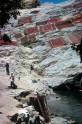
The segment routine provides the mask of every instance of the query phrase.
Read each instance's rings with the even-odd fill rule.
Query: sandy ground
[[[12,124],[8,118],[7,116],[10,115],[12,115],[19,109],[15,106],[18,106],[16,105],[20,103],[12,97],[15,96],[18,91],[19,90],[13,90],[8,88],[9,84],[10,86],[9,75],[6,75],[5,68],[4,66],[0,66],[0,124]],[[4,63],[6,61],[4,60],[9,60],[10,58],[10,56],[7,56],[7,53],[6,56],[5,57],[4,52],[6,53],[5,51],[11,48],[9,47],[0,47],[0,63]]]
[[[8,118],[7,117],[8,115],[12,115],[16,113],[18,110],[17,106],[16,108],[17,104],[19,104],[19,102],[12,97],[15,96],[16,92],[19,92],[16,90],[8,89],[8,87],[10,84],[9,80],[9,76],[5,74],[5,70],[4,72],[0,72],[0,124],[7,124],[7,122],[9,122],[10,122]],[[9,124],[11,123],[9,123],[8,123]]]

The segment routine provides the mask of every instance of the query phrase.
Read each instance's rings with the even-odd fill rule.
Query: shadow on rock
[[[77,91],[82,90],[82,73],[76,73],[78,74],[74,74],[76,75],[71,79],[66,80],[63,84],[61,84],[58,86],[53,87],[52,89],[55,91]],[[51,88],[51,87],[50,86],[50,88]]]

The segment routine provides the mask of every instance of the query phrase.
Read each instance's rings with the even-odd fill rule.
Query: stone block
[[[35,26],[36,27],[31,27],[27,28],[24,30],[24,34],[27,35],[28,33],[28,35],[33,33],[37,33],[38,31],[37,27]]]
[[[17,39],[22,37],[22,34],[20,33],[16,34],[15,33],[15,38],[17,38]]]
[[[55,24],[58,29],[67,28],[65,27],[70,27],[74,26],[74,25],[71,20],[67,20],[63,21],[60,21]]]
[[[29,41],[33,41],[36,40],[36,35],[34,34],[30,34],[29,36],[28,34],[29,40]]]
[[[50,23],[55,23],[59,21],[60,20],[59,17],[54,17],[50,19],[47,21]]]
[[[24,43],[29,41],[29,40],[28,36],[23,37],[21,39],[21,43]]]
[[[64,42],[63,38],[59,37],[60,38],[54,39],[49,40],[49,43],[52,48],[59,47],[66,45],[67,45],[65,41]]]
[[[82,32],[77,34],[72,34],[68,35],[68,37],[72,43],[78,44],[80,41],[82,36]]]
[[[31,17],[24,17],[19,19],[18,20],[18,25],[21,25],[27,23],[31,23]]]
[[[55,24],[57,25],[64,25],[71,24],[71,20],[70,19],[68,20],[60,21]]]
[[[37,27],[38,26],[43,25],[45,25],[49,22],[47,21],[44,21],[40,22],[36,22]]]
[[[50,31],[56,30],[55,26],[52,24],[46,24],[48,25],[40,26],[40,33],[43,34]]]

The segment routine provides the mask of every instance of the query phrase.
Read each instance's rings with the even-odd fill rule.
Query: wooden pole
[[[31,99],[30,103],[31,101],[32,105],[34,105],[35,109],[37,109],[42,117],[44,117],[45,121],[45,122],[49,122],[50,121],[49,112],[49,108],[47,103],[46,96],[45,95],[41,95],[38,93],[36,97],[30,97],[30,101]]]

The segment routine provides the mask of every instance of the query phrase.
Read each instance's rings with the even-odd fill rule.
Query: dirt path
[[[9,61],[10,61],[10,57],[12,52],[12,48],[9,47],[11,46],[4,46],[2,47],[1,45],[0,50],[0,124],[12,124],[8,118],[7,117],[8,115],[12,115],[19,109],[15,106],[18,106],[16,105],[20,103],[12,97],[14,96],[20,91],[16,90],[13,90],[8,88],[9,84],[10,86],[9,75],[6,75],[4,64],[6,63],[4,62],[8,60]]]
[[[18,91],[14,90],[8,89],[8,87],[10,84],[9,80],[9,76],[4,73],[6,72],[0,72],[0,124],[7,124],[5,123],[10,122],[8,118],[6,117],[9,115],[11,115],[15,113],[18,109],[17,107],[16,109],[16,107],[19,102],[15,100],[12,96],[16,94],[15,93]]]

